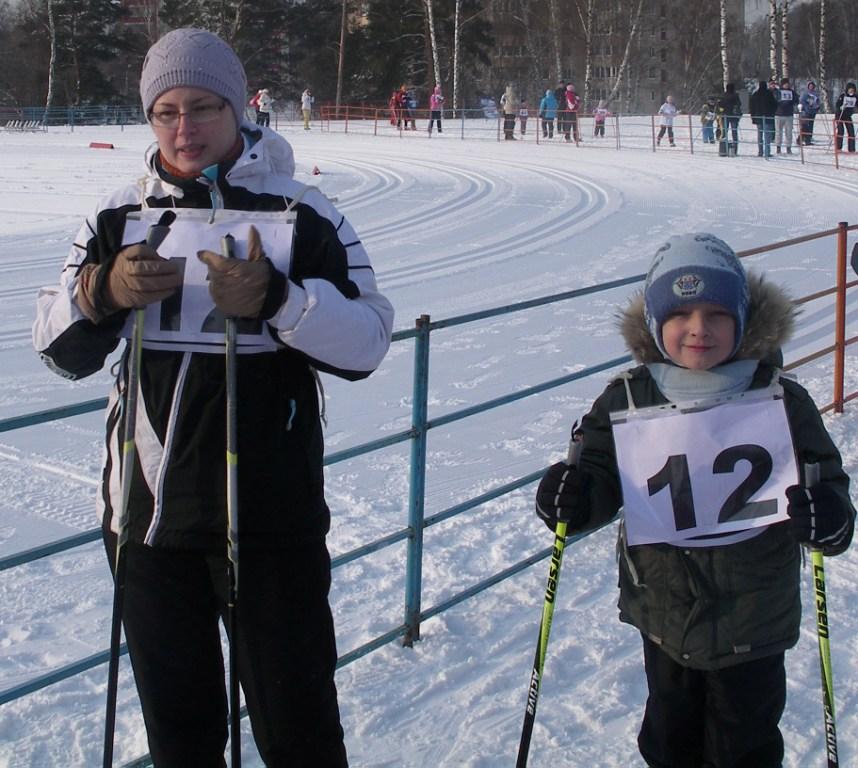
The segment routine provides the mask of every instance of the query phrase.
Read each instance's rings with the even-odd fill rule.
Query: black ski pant
[[[437,122],[437,128],[439,133],[442,132],[441,114],[441,110],[432,110],[430,116],[428,128],[428,132],[431,133],[433,128],[433,122]]]
[[[336,653],[333,623],[327,597],[330,584],[330,559],[322,536],[296,542],[294,547],[266,550],[242,548],[239,571],[238,622],[238,651],[240,678],[256,746],[268,768],[345,768],[347,764],[334,681]],[[201,551],[154,548],[130,542],[126,546],[125,633],[145,723],[150,751],[156,768],[224,768],[228,713],[219,619],[226,621],[227,557]],[[114,559],[115,534],[105,536],[109,559]]]
[[[542,132],[543,138],[553,138],[554,132],[554,118],[542,118]]]
[[[855,152],[855,131],[853,122],[851,116],[847,119],[836,121],[836,144],[838,151],[842,149],[843,145],[844,129],[848,134],[847,148],[849,152]]]
[[[781,768],[784,751],[783,740],[778,725],[786,703],[786,684],[783,652],[719,670],[704,671],[687,668],[675,662],[652,641],[643,637],[644,656],[649,695],[638,740],[639,751],[651,768]]]

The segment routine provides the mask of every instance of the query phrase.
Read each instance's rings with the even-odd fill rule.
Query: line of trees
[[[217,32],[233,45],[245,64],[251,89],[268,87],[281,102],[295,100],[305,87],[311,86],[318,102],[382,103],[402,84],[415,89],[423,103],[436,82],[442,85],[449,106],[475,106],[480,96],[497,96],[508,81],[531,98],[564,79],[574,79],[587,105],[603,97],[625,112],[654,93],[672,93],[681,105],[691,105],[722,89],[726,82],[776,75],[816,78],[824,94],[827,82],[858,77],[858,19],[853,0],[771,1],[768,17],[746,31],[729,14],[733,0],[481,0],[161,0],[158,15],[133,25],[119,0],[0,0],[0,106],[135,104],[142,57],[161,29],[198,25]],[[140,0],[134,12],[153,7],[158,0]]]

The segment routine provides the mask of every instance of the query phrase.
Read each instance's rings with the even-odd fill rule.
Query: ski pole
[[[821,548],[811,546],[811,553],[817,620],[817,630],[821,676],[825,735],[827,764],[828,768],[838,768],[838,757],[832,668],[831,664],[829,630],[823,552]],[[820,482],[820,470],[818,462],[804,466],[805,487],[810,488]]]
[[[127,524],[131,485],[136,456],[135,431],[144,320],[144,309],[135,307],[131,342],[129,348],[128,369],[125,402],[125,429],[122,449],[121,492],[120,510],[117,519],[117,538],[114,562],[114,586],[109,659],[103,758],[103,768],[111,768],[113,760],[114,738],[118,683],[118,669],[122,614],[124,601],[126,567],[125,562],[125,545],[128,537]],[[145,243],[156,251],[167,235],[177,215],[169,209],[162,214],[157,224],[150,226]]]
[[[239,768],[241,764],[240,733],[240,698],[237,641],[238,628],[237,607],[239,572],[238,514],[237,402],[237,376],[236,319],[229,316],[225,323],[226,393],[227,422],[226,427],[227,509],[227,543],[229,588],[228,601],[229,645],[229,694],[231,761],[232,768]],[[228,233],[221,241],[222,255],[226,258],[234,258],[235,239]]]
[[[558,522],[556,526],[554,544],[552,553],[536,650],[528,688],[527,701],[516,764],[516,768],[526,768],[540,690],[549,637],[553,618],[554,606],[566,540],[567,522]],[[581,434],[576,432],[577,420],[573,425],[566,461],[568,466],[576,466],[578,462],[583,445]]]

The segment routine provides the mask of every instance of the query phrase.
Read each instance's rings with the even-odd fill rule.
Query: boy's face
[[[663,346],[671,360],[678,365],[691,370],[707,370],[724,362],[730,357],[733,350],[735,338],[735,319],[729,311],[719,304],[700,302],[679,307],[664,322],[661,329]]]

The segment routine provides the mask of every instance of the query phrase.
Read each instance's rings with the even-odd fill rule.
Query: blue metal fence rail
[[[627,364],[632,358],[624,355],[431,419],[427,411],[431,331],[458,326],[607,291],[641,282],[645,276],[641,274],[568,291],[436,321],[424,314],[416,320],[415,328],[398,331],[393,335],[393,343],[415,339],[411,428],[326,455],[324,465],[331,465],[411,440],[408,512],[408,526],[333,558],[332,567],[336,568],[402,541],[407,546],[404,617],[401,623],[338,658],[338,667],[342,667],[400,637],[407,646],[419,639],[421,622],[443,612],[548,557],[552,547],[544,548],[435,605],[424,609],[421,602],[423,549],[423,532],[428,528],[535,482],[543,472],[533,472],[427,517],[423,514],[428,431]],[[109,659],[105,650],[0,692],[0,706],[99,666]],[[100,528],[90,530],[17,553],[0,559],[0,572],[100,540]],[[0,433],[105,409],[107,398],[101,398],[0,420]],[[832,235],[838,235],[838,251],[845,251],[845,233],[856,228],[843,223],[836,229],[817,233],[801,240]],[[799,241],[794,239],[742,252],[742,256],[774,250]],[[838,262],[837,282],[845,289],[856,284],[845,282],[845,258]],[[793,367],[830,352],[832,348],[826,348],[787,367]],[[145,756],[125,767],[141,768],[152,763]],[[830,289],[798,301],[814,299],[835,291]],[[577,541],[585,535],[570,536],[568,543]],[[843,329],[834,329],[844,340]],[[842,347],[856,340],[840,341]]]

